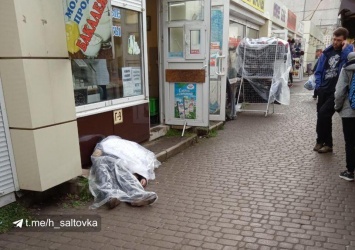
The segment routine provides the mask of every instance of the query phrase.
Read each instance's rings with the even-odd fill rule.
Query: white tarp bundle
[[[289,72],[292,66],[291,55],[288,42],[280,39],[262,37],[264,38],[254,39],[244,38],[240,43],[237,49],[236,69],[238,74],[249,82],[257,93],[265,100],[271,103],[275,101],[279,102],[280,104],[289,105],[290,101],[290,91],[288,85]]]
[[[147,180],[155,179],[154,169],[160,166],[160,162],[156,159],[155,154],[134,142],[122,139],[117,136],[109,136],[97,144],[91,158],[93,164],[90,171],[89,182],[89,188],[95,199],[94,203],[90,208],[94,209],[100,207],[111,199],[116,198],[123,202],[128,202],[132,204],[138,204],[147,205],[156,201],[158,197],[156,193],[145,191],[142,185],[134,174],[138,174],[142,176]]]

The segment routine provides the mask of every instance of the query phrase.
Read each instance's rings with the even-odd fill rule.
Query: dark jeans
[[[332,117],[335,112],[334,107],[335,103],[334,102],[334,92],[326,92],[318,89],[317,117],[317,124],[316,128],[317,136],[317,143],[332,147],[333,146],[332,133]]]
[[[346,166],[349,172],[354,172],[355,166],[355,118],[342,118],[343,130],[345,143],[346,159]]]
[[[317,91],[317,89],[314,89],[314,92],[313,97],[316,98],[318,94]]]
[[[289,72],[289,78],[291,83],[293,83],[293,73]]]

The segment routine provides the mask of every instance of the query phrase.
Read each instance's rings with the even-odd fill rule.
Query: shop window
[[[245,32],[246,26],[236,22],[230,22],[229,33],[229,48],[236,48],[239,44],[241,40],[245,37]]]
[[[169,14],[169,21],[185,21],[200,20],[204,20],[203,14],[204,10],[203,5],[203,1],[201,0],[196,0],[192,1],[176,2],[171,2],[168,4]]]
[[[246,25],[232,21],[230,21],[229,36],[229,46],[228,75],[228,79],[232,79],[237,77],[237,67],[236,69],[237,62],[237,58],[236,49],[243,38],[247,37],[246,33],[246,29],[247,29]]]
[[[134,11],[116,7],[112,7],[112,15],[108,14],[110,22],[101,26],[101,20],[85,52],[75,52],[80,55],[71,60],[73,76],[75,102],[76,106],[80,106],[95,103],[102,102],[104,106],[109,106],[115,104],[114,100],[122,98],[143,95],[144,93],[144,70],[143,63],[141,13]]]
[[[200,34],[200,30],[190,30],[190,50],[190,54],[201,54],[201,45]]]
[[[248,27],[247,30],[247,37],[252,39],[256,39],[259,38],[259,31]]]
[[[169,57],[176,58],[181,58],[183,57],[184,41],[184,29],[181,27],[172,27],[170,28],[169,29]]]

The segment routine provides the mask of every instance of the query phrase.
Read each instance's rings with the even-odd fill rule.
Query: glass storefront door
[[[162,14],[161,23],[161,27],[163,54],[163,64],[162,72],[164,100],[163,111],[166,124],[174,125],[205,126],[209,126],[209,111],[208,107],[209,93],[209,58],[210,30],[210,0],[161,0]]]
[[[228,38],[229,16],[229,1],[217,0],[212,0],[211,7],[211,25],[210,58],[210,82],[209,105],[209,119],[216,121],[225,121],[226,94],[227,70]]]

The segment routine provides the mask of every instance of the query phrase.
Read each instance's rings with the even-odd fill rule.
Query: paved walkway
[[[46,233],[11,233],[0,236],[0,248],[13,249],[137,249],[304,249],[355,249],[355,183],[348,183],[338,177],[339,172],[344,169],[344,142],[342,136],[341,123],[338,115],[334,115],[334,153],[322,155],[312,151],[315,141],[315,102],[311,97],[311,93],[302,88],[302,83],[296,83],[292,89],[292,104],[288,106],[276,106],[276,114],[265,118],[261,113],[244,113],[239,115],[237,120],[226,123],[224,130],[219,131],[217,138],[201,139],[199,143],[167,161],[156,171],[157,179],[151,182],[148,189],[158,192],[159,200],[153,206],[136,208],[123,204],[110,211],[103,208],[94,212],[101,215],[103,222],[101,231],[97,233],[68,232]],[[87,207],[72,209],[50,207],[41,213],[88,213]]]

